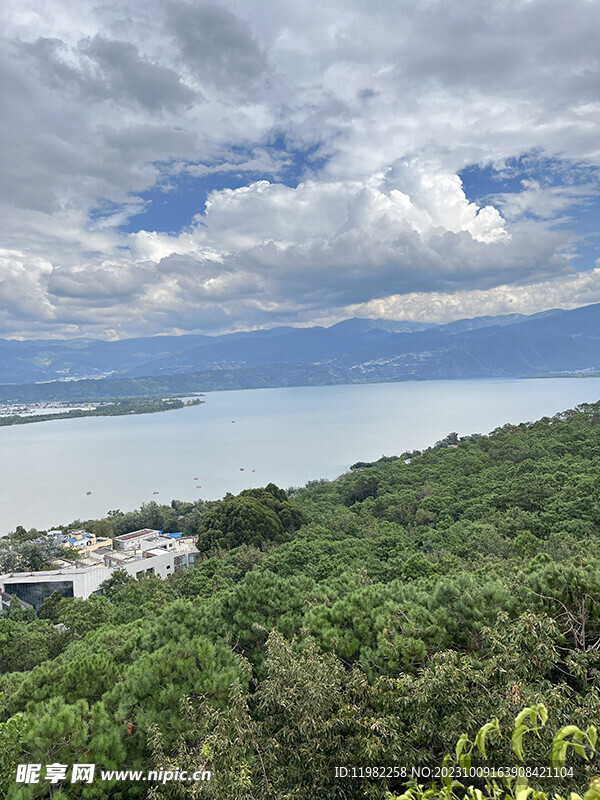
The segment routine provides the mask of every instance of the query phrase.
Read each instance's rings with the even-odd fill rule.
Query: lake
[[[230,391],[207,393],[204,405],[156,414],[62,420],[0,428],[0,536],[20,525],[45,529],[61,524],[104,516],[109,509],[132,510],[145,502],[221,498],[224,494],[273,482],[284,488],[320,478],[334,479],[357,461],[367,461],[413,449],[424,449],[454,430],[461,435],[487,432],[505,423],[532,420],[600,398],[600,378],[564,379],[435,381]]]

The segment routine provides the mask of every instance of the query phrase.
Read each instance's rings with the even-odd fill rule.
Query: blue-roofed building
[[[112,549],[112,540],[108,537],[98,537],[88,531],[82,530],[77,530],[69,532],[58,539],[61,544],[76,549],[78,553],[84,556],[97,549],[108,547]]]

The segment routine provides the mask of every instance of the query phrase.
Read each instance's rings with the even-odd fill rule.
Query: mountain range
[[[600,303],[571,310],[556,309],[529,316],[517,314],[460,320],[442,325],[398,321],[351,318],[330,327],[291,328],[283,327],[221,335],[156,336],[108,342],[96,340],[0,340],[0,400],[74,399],[208,391],[220,389],[484,377],[526,377],[593,373],[600,370]]]

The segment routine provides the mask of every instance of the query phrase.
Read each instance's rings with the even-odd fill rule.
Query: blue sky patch
[[[146,203],[145,210],[141,213],[131,217],[126,223],[120,226],[120,230],[129,233],[146,230],[170,233],[178,233],[191,224],[193,217],[204,212],[204,207],[208,193],[226,188],[237,189],[258,178],[252,174],[229,172],[208,174],[199,178],[183,171],[174,177],[169,177],[167,182],[159,184],[140,195]]]
[[[546,221],[549,226],[559,230],[571,231],[572,237],[571,253],[573,257],[573,266],[579,270],[592,269],[600,255],[600,238],[598,234],[598,221],[600,217],[600,176],[597,169],[583,164],[548,158],[534,151],[513,159],[507,160],[501,169],[490,165],[469,165],[459,173],[467,199],[481,206],[488,204],[495,205],[508,219],[512,208],[514,220],[515,201],[532,195],[532,202],[525,205],[516,219]]]
[[[320,171],[328,158],[322,154],[318,145],[302,150],[288,147],[284,136],[278,133],[268,144],[254,149],[231,147],[224,162],[207,165],[178,165],[176,172],[173,164],[158,165],[162,178],[154,187],[132,199],[129,210],[135,212],[127,214],[128,206],[103,201],[90,214],[90,221],[97,225],[115,220],[120,231],[130,233],[146,230],[169,233],[178,233],[191,224],[195,215],[204,213],[206,199],[211,192],[226,189],[237,189],[259,180],[281,183],[294,188],[309,174]],[[252,168],[252,164],[257,164],[264,163],[263,168]],[[206,174],[197,175],[193,172],[201,172],[206,167]],[[123,220],[119,221],[119,214],[123,213]]]

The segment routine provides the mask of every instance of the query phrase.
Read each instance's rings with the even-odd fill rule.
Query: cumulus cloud
[[[553,231],[506,230],[504,221],[495,209],[480,208],[466,200],[459,181],[440,173],[435,192],[431,192],[410,172],[413,184],[391,189],[390,175],[371,180],[366,188],[359,183],[304,182],[294,188],[262,181],[237,189],[211,193],[204,212],[182,236],[140,233],[133,236],[140,256],[158,265],[155,282],[161,286],[160,300],[165,309],[185,306],[193,321],[193,304],[215,303],[211,319],[220,318],[222,327],[230,320],[233,309],[249,324],[256,324],[256,311],[261,309],[267,319],[301,319],[308,315],[401,293],[486,289],[509,282],[520,284],[574,272],[568,261],[555,252],[565,237]]]
[[[534,0],[519,4],[442,1],[414,4],[383,0],[374,11],[364,0],[278,4],[262,0],[241,3],[125,0],[117,5],[82,2],[67,9],[61,0],[23,0],[3,8],[5,38],[0,41],[0,74],[5,88],[0,113],[9,122],[0,133],[0,214],[4,260],[0,266],[0,300],[4,332],[107,335],[113,336],[174,330],[219,330],[340,317],[351,312],[400,316],[427,314],[455,317],[515,303],[532,311],[599,300],[595,273],[577,274],[570,257],[576,240],[573,218],[598,197],[598,179],[570,180],[570,170],[600,168],[598,87],[600,8],[587,0]],[[498,170],[532,150],[567,166],[559,182],[528,173],[516,190],[491,192],[479,203],[467,197],[458,173],[468,164],[492,165]],[[218,190],[185,194],[186,221],[177,235],[151,229],[125,233],[130,218],[152,207],[147,192],[160,186],[177,199],[183,178],[220,181]]]

